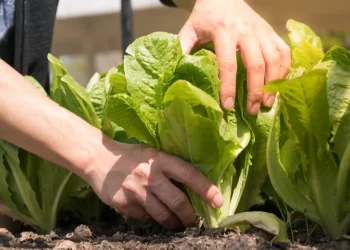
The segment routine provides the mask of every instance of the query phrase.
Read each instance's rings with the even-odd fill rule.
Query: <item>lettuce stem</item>
[[[337,185],[336,207],[339,218],[337,219],[342,219],[345,214],[344,209],[344,204],[346,200],[347,186],[347,181],[349,172],[350,164],[350,142],[349,142],[343,155],[339,168],[337,184]]]
[[[325,189],[326,183],[322,183],[321,179],[322,173],[319,171],[322,171],[322,167],[333,167],[331,166],[323,166],[322,162],[318,159],[317,154],[317,150],[318,148],[316,140],[313,137],[309,142],[308,150],[309,162],[309,167],[308,169],[309,173],[308,180],[309,178],[310,187],[315,204],[319,212],[320,218],[319,222],[325,231],[334,239],[340,237],[340,225],[337,219],[336,213],[334,209],[333,197],[325,195]],[[333,187],[326,187],[327,189],[331,189]]]

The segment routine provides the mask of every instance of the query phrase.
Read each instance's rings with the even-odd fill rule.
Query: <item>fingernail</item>
[[[234,99],[231,97],[227,97],[224,102],[224,108],[227,110],[231,110],[234,106]]]
[[[254,115],[258,114],[258,113],[260,109],[260,103],[258,102],[254,103],[251,103],[250,107],[248,111],[250,114]]]
[[[265,105],[268,107],[272,107],[274,103],[275,98],[273,97],[275,96],[271,95],[267,98]]]
[[[217,194],[214,196],[213,203],[216,208],[220,208],[223,204],[223,196],[221,194]]]

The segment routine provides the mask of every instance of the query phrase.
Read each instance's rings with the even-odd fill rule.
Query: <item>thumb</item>
[[[179,33],[179,37],[182,49],[184,54],[189,54],[197,42],[197,36],[195,31],[190,20],[188,20],[182,28]]]

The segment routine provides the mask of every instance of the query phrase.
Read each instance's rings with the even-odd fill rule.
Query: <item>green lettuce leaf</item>
[[[62,62],[58,59],[49,54],[48,59],[52,64],[54,69],[54,73],[51,91],[50,95],[53,100],[57,103],[69,110],[100,130],[101,124],[96,113],[94,108],[85,89],[76,82],[68,73]]]
[[[260,212],[245,212],[236,214],[225,219],[220,224],[222,227],[233,228],[236,226],[242,228],[245,224],[245,228],[251,225],[264,230],[274,235],[273,241],[278,242],[289,242],[287,230],[285,223],[278,218],[278,217],[273,214],[264,212]]]
[[[281,80],[272,82],[264,88],[268,91],[278,92],[283,103],[282,110],[283,116],[289,133],[293,135],[294,145],[298,148],[304,177],[310,189],[310,201],[317,210],[308,215],[322,226],[325,231],[334,238],[340,235],[340,228],[334,208],[333,198],[336,191],[337,173],[337,166],[332,154],[328,143],[329,133],[331,129],[329,113],[327,79],[327,70],[316,69],[302,76],[289,80]],[[286,182],[280,183],[281,179],[285,182],[288,177],[284,176],[281,177],[281,169],[278,148],[276,135],[271,135],[268,156],[268,162],[271,181],[278,194],[293,208],[299,211],[306,212],[310,212],[309,204],[300,195],[293,187],[294,197],[287,197],[286,190],[279,185],[287,186]],[[298,186],[298,180],[293,184]],[[288,195],[291,195],[290,190]]]
[[[191,105],[181,98],[177,97],[166,107],[162,113],[162,118],[159,124],[159,132],[161,147],[163,150],[171,154],[178,156],[199,167],[203,173],[207,174],[217,163],[219,161],[220,153],[224,146],[224,142],[219,135],[216,123],[205,117],[195,114],[192,109]]]
[[[165,94],[163,100],[163,104],[166,106],[179,96],[188,102],[195,111],[197,113],[209,118],[214,121],[221,121],[223,116],[223,112],[219,104],[208,94],[199,88],[186,81],[182,80],[178,80],[171,85]]]
[[[150,121],[145,118],[143,113],[142,113],[137,105],[129,95],[123,94],[117,94],[109,97],[107,101],[104,112],[106,117],[113,122],[124,129],[128,135],[129,138],[134,138],[141,142],[144,142],[152,146],[157,147],[158,143],[154,129],[154,128]]]
[[[126,88],[136,106],[139,107],[140,112],[148,121],[151,130],[155,131],[158,120],[157,109],[161,107],[163,95],[170,80],[178,60],[182,55],[181,45],[179,39],[176,35],[160,32],[156,32],[137,39],[128,47],[126,51],[129,55],[125,56],[124,61],[124,68],[126,80]]]
[[[333,152],[337,153],[339,159],[342,159],[349,140],[350,140],[350,136],[348,132],[350,128],[350,57],[350,53],[343,48],[337,47],[332,47],[326,54],[322,62],[329,62],[324,66],[328,71],[327,75],[328,77],[328,96],[329,110],[330,122],[332,126],[332,137],[330,141],[334,144]]]
[[[299,75],[301,74],[296,72],[300,71],[307,72],[311,70],[323,57],[324,53],[321,40],[308,26],[302,23],[296,21],[292,19],[287,21],[286,27],[289,32],[288,36],[289,36],[292,53],[291,75]]]
[[[118,126],[105,117],[104,112],[105,106],[109,93],[114,93],[118,92],[123,93],[125,92],[125,76],[119,73],[116,68],[112,68],[107,74],[106,76],[101,78],[99,75],[95,75],[90,81],[86,88],[86,91],[93,106],[100,123],[102,127],[101,130],[110,137],[113,138],[121,134],[125,134],[124,129]]]
[[[6,151],[4,150],[2,145],[5,145],[5,147],[12,147],[6,142],[1,140],[0,143],[0,196],[0,200],[5,203],[9,210],[3,211],[2,209],[1,212],[15,219],[19,219],[26,224],[35,225],[36,223],[35,219],[32,218],[28,211],[24,209],[24,200],[18,197],[17,202],[13,199],[13,185],[16,185],[15,180],[17,180],[12,176],[17,174],[20,170],[19,166],[15,164],[8,163],[8,154],[14,154],[9,158],[14,158],[13,162],[18,162],[18,156],[15,148],[13,148],[12,152],[8,150]],[[23,185],[25,189],[32,190],[24,179]],[[17,179],[19,179],[24,176],[19,176]],[[35,204],[36,200],[33,201]],[[35,205],[38,206],[38,204]]]
[[[184,55],[180,60],[175,70],[174,75],[174,80],[179,79],[186,80],[190,82],[197,87],[201,89],[212,96],[219,103],[219,93],[220,81],[218,71],[218,62],[215,54],[207,50],[202,49],[193,55]]]

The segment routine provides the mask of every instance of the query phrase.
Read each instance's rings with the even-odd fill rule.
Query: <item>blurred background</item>
[[[121,23],[121,0],[60,0],[57,13],[52,50],[53,55],[61,57],[68,69],[80,84],[85,85],[95,72],[102,72],[120,63],[123,58]],[[349,0],[296,0],[292,1],[270,0],[245,0],[249,5],[272,25],[275,30],[282,36],[286,35],[285,24],[289,18],[306,23],[321,36],[325,48],[336,44],[344,46],[350,49],[350,5]],[[156,31],[164,31],[174,33],[178,32],[187,19],[190,13],[184,10],[168,7],[161,4],[159,0],[131,0],[133,24],[133,34],[134,38]]]

